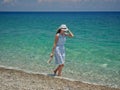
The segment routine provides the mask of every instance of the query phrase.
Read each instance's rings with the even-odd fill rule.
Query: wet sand
[[[61,77],[56,77],[55,75],[55,77],[49,74],[49,75],[38,74],[30,73],[24,71],[12,69],[8,69],[3,67],[0,67],[0,90],[120,90],[120,89],[107,87],[106,86],[96,85],[85,83],[78,81],[74,81],[66,79]]]

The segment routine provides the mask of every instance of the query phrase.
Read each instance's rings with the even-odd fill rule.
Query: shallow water
[[[63,71],[63,76],[69,78],[71,78],[82,81],[87,82],[99,84],[106,85],[114,87],[120,87],[120,13],[118,12],[75,12],[77,13],[70,12],[66,13],[64,12],[58,13],[60,12],[44,12],[34,13],[32,12],[28,13],[24,13],[20,12],[22,13],[0,13],[0,65],[2,65],[8,67],[12,67],[25,70],[42,73],[51,73],[54,68],[55,68],[54,59],[50,65],[46,63],[49,58],[54,40],[54,35],[55,37],[56,30],[60,24],[65,23],[74,34],[76,36],[73,38],[67,38],[67,41],[65,46],[66,48],[66,58],[65,67]]]

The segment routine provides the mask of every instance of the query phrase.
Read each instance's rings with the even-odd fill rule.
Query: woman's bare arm
[[[54,53],[54,48],[55,50],[58,40],[59,36],[58,33],[55,37],[54,44],[53,45],[52,52],[50,56],[53,57]]]
[[[68,33],[64,35],[71,37],[74,37],[74,35],[70,30],[67,31]]]

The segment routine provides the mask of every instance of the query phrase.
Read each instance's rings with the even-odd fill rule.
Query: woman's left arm
[[[64,35],[71,37],[74,37],[74,35],[69,29],[67,34]]]

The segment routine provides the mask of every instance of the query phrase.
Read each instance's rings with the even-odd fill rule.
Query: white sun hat
[[[69,30],[67,26],[65,24],[61,24],[63,25],[59,25],[61,26],[57,29],[63,29],[64,31],[68,31]]]

